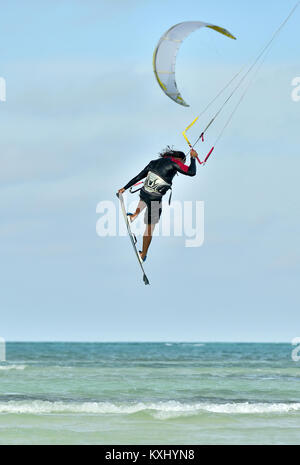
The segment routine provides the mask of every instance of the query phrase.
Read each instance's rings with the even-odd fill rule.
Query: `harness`
[[[171,190],[169,198],[169,206],[171,203],[172,193],[172,185],[168,183],[156,173],[152,171],[149,171],[147,176],[144,182],[139,182],[132,187],[135,187],[144,183],[143,187],[135,190],[131,187],[129,190],[132,194],[137,192],[143,189],[147,193],[153,195],[157,195],[161,196],[165,195],[168,190]]]
[[[165,195],[168,190],[171,190],[168,203],[171,205],[172,193],[172,184],[167,183],[166,181],[153,171],[149,171],[147,176],[145,180],[138,183],[129,189],[129,192],[133,194],[143,189],[149,194],[160,195]],[[167,157],[177,164],[183,171],[187,172],[189,168],[185,164],[178,160],[172,157]],[[136,187],[144,183],[143,187],[133,190],[133,187]]]

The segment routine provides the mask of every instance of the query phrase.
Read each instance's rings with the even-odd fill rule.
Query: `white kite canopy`
[[[153,61],[153,67],[156,78],[161,88],[165,93],[168,96],[177,103],[187,107],[189,106],[182,98],[178,90],[175,78],[175,70],[176,56],[181,44],[186,37],[199,28],[206,27],[214,30],[232,39],[237,39],[228,31],[218,26],[207,23],[196,21],[189,21],[180,23],[170,28],[161,38],[154,52]]]

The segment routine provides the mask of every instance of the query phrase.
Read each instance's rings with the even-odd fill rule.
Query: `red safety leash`
[[[197,159],[200,165],[202,165],[206,164],[207,161],[211,155],[214,150],[215,147],[213,146],[207,155],[203,162],[202,163],[198,157],[197,158]],[[201,139],[203,143],[204,141],[204,132],[202,132],[201,136],[200,134],[200,139]]]

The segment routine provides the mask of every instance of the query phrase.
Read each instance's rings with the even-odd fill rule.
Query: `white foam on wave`
[[[17,370],[24,370],[26,367],[26,365],[17,365],[11,364],[13,365],[0,365],[0,371]]]
[[[0,414],[51,414],[93,414],[97,415],[113,414],[126,415],[141,412],[145,412],[158,419],[162,419],[174,418],[182,416],[191,416],[203,413],[228,414],[279,414],[300,411],[300,403],[294,403],[290,404],[284,403],[255,403],[251,404],[246,402],[242,403],[228,403],[224,404],[206,403],[185,404],[176,401],[172,401],[147,403],[141,402],[122,404],[107,402],[66,402],[58,401],[54,402],[37,400],[35,401],[16,401],[0,402]]]
[[[181,416],[191,416],[203,413],[228,414],[232,415],[237,414],[245,414],[249,415],[254,414],[278,414],[287,413],[295,411],[300,411],[300,403],[287,404],[285,403],[275,403],[271,404],[265,403],[255,403],[251,404],[246,402],[242,403],[230,403],[222,404],[208,403],[186,404],[176,403],[178,402],[171,403],[171,402],[161,406],[161,408],[153,415],[156,417],[162,419],[175,418]]]

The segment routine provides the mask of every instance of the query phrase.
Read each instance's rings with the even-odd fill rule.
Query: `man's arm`
[[[176,163],[176,168],[177,172],[178,172],[184,175],[192,177],[196,175],[196,165],[195,158],[191,158],[191,161],[189,167],[185,167],[188,169],[183,169],[177,164]]]
[[[195,160],[198,156],[197,152],[193,149],[191,149],[190,156],[191,154],[191,159],[189,167],[181,163],[176,162],[176,166],[175,167],[177,172],[182,174],[188,176],[192,177],[196,175],[197,170],[196,169],[196,164]]]
[[[127,184],[123,187],[124,191],[123,192],[131,187],[146,177],[148,173],[149,169],[149,165],[147,165],[142,171]]]

